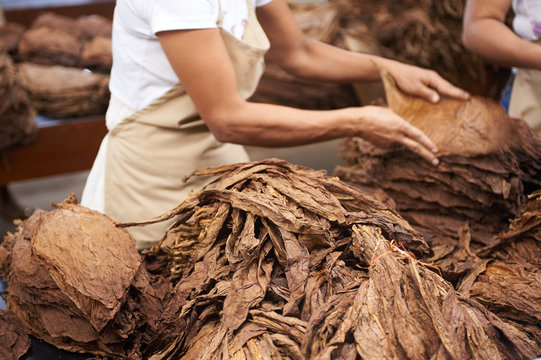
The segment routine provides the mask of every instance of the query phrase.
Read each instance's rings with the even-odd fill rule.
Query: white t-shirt
[[[522,38],[529,41],[533,41],[541,37],[541,0],[513,0],[513,9],[515,13],[515,16],[513,20],[513,29]]]
[[[220,12],[220,6],[224,14],[222,26],[238,38],[242,38],[248,15],[247,2],[244,0],[117,0],[115,10],[113,26],[113,66],[111,71],[110,88],[113,95],[123,103],[132,109],[140,110],[162,95],[179,81],[168,61],[155,34],[161,31],[192,29],[216,28]],[[273,0],[253,0],[255,6],[263,6]]]

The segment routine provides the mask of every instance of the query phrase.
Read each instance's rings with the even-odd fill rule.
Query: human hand
[[[367,106],[360,108],[351,108],[355,111],[358,111],[357,115],[361,123],[360,136],[364,139],[379,147],[386,148],[398,145],[402,145],[411,151],[419,155],[434,165],[438,165],[439,161],[436,156],[437,148],[435,144],[419,129],[408,122],[388,108],[376,106]]]
[[[393,78],[400,89],[406,93],[422,97],[433,103],[437,103],[440,99],[440,94],[463,100],[469,99],[470,95],[465,91],[453,85],[449,82],[441,77],[437,72],[419,67],[402,63],[401,62],[385,59],[381,59],[377,62],[377,66],[387,71]]]

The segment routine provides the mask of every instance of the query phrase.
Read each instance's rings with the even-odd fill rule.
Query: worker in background
[[[426,135],[387,108],[371,106],[323,111],[302,110],[283,106],[251,102],[247,100],[255,91],[263,71],[263,58],[266,53],[290,74],[310,80],[347,83],[381,80],[377,67],[390,73],[403,91],[437,102],[441,94],[462,99],[468,98],[468,94],[450,84],[434,72],[383,58],[352,53],[309,39],[302,34],[290,11],[286,0],[165,0],[159,1],[137,0],[117,0],[113,24],[113,64],[110,83],[111,97],[106,119],[109,132],[103,141],[83,193],[82,204],[100,211],[121,222],[145,220],[174,208],[193,190],[199,190],[207,180],[195,178],[184,184],[183,175],[203,167],[250,161],[242,145],[273,147],[295,146],[351,136],[360,136],[380,146],[402,145],[437,166],[436,147]],[[145,227],[129,229],[139,249],[151,246],[163,236],[168,224],[162,223]]]
[[[493,62],[505,66],[513,66],[515,71],[508,111],[510,116],[523,119],[539,132],[541,131],[541,0],[468,0],[464,14],[463,41],[466,47]],[[512,5],[515,15],[513,22],[513,31],[505,23],[505,18]]]

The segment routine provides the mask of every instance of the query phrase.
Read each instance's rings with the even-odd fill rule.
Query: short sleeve
[[[152,32],[155,34],[161,31],[193,29],[215,28],[216,26],[219,10],[214,1],[206,0],[153,0],[150,12],[149,21]]]
[[[273,1],[271,0],[256,0],[255,4],[257,8],[258,7],[263,6]]]

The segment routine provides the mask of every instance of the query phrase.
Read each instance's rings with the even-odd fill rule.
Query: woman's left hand
[[[388,72],[395,80],[399,88],[403,91],[409,94],[419,96],[431,102],[436,103],[440,100],[440,95],[443,95],[462,100],[468,100],[470,97],[469,93],[453,85],[442,77],[435,71],[386,59],[380,59],[377,63],[377,65]]]

